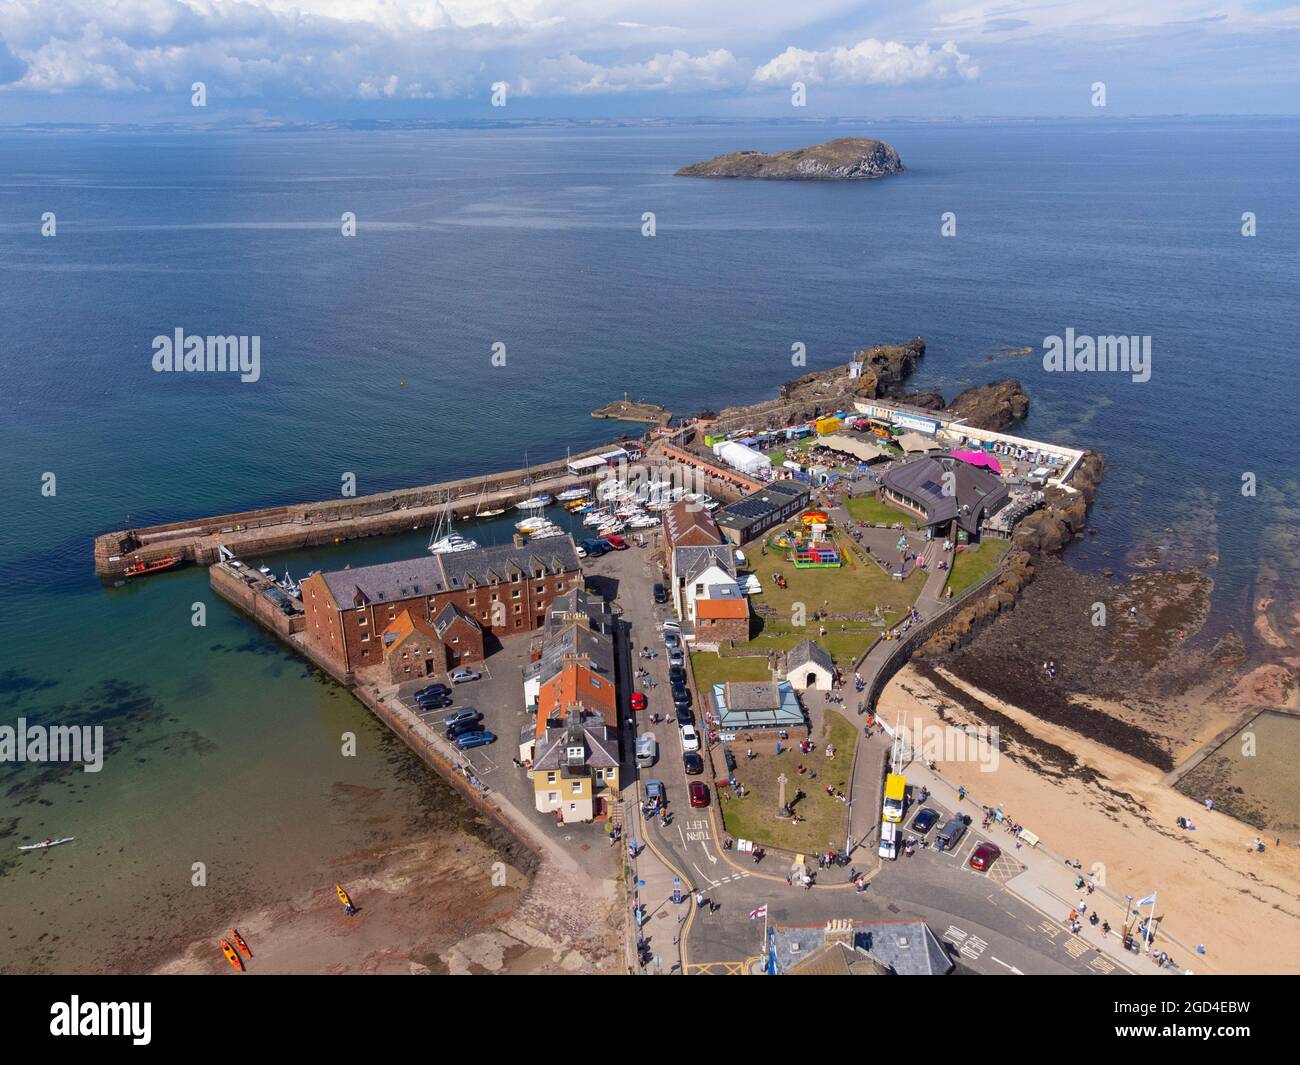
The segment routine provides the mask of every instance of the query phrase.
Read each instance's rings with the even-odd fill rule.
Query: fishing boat
[[[138,576],[170,569],[180,565],[183,560],[183,556],[177,555],[146,562],[136,557],[123,571],[123,576],[128,577]]]
[[[228,940],[223,938],[219,941],[222,952],[228,961],[237,971],[242,972],[245,970],[244,963]]]
[[[33,844],[19,846],[17,849],[21,851],[27,851],[41,849],[46,849],[51,847],[58,846],[73,841],[76,837],[64,837],[62,838],[52,838]]]
[[[448,497],[445,515],[440,519],[433,531],[427,548],[430,553],[437,554],[454,553],[478,549],[479,544],[475,541],[454,532],[451,499]]]
[[[231,938],[234,944],[243,955],[248,958],[252,958],[252,953],[246,942],[237,929],[231,927],[230,932]]]

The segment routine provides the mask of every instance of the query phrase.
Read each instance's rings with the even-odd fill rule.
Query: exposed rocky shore
[[[886,142],[864,138],[839,138],[825,143],[789,151],[770,153],[747,150],[727,154],[683,167],[676,172],[676,176],[778,180],[806,180],[831,181],[868,180],[901,173],[905,170],[896,150]]]

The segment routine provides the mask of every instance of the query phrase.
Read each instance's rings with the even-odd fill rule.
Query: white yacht
[[[437,554],[454,553],[478,549],[479,543],[454,531],[451,501],[449,497],[445,514],[434,527],[427,549],[431,553]]]

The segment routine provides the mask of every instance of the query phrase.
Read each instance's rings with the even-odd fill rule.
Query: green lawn
[[[854,556],[853,564],[834,569],[798,569],[773,552],[761,557],[751,544],[746,551],[753,569],[763,586],[763,591],[752,598],[755,604],[770,607],[784,624],[791,620],[794,604],[802,603],[810,626],[815,625],[810,616],[815,612],[824,612],[832,618],[871,613],[877,606],[886,613],[906,610],[914,602],[924,583],[924,572],[914,571],[901,581],[896,580],[875,564]],[[787,588],[778,588],[773,578],[773,572],[780,572],[787,581]]]
[[[883,502],[875,495],[859,497],[850,497],[845,502],[846,508],[851,518],[856,521],[866,521],[873,524],[886,524],[892,526],[895,522],[902,521],[909,527],[916,522],[915,516]]]
[[[985,539],[981,544],[968,546],[955,556],[952,569],[946,587],[951,590],[954,598],[960,597],[965,591],[986,577],[998,564],[1010,546],[1009,541],[993,539]]]
[[[831,846],[843,847],[847,820],[845,803],[825,793],[826,784],[846,793],[856,738],[856,727],[836,711],[821,711],[822,724],[811,737],[816,745],[814,752],[802,755],[795,746],[778,755],[763,752],[751,761],[746,758],[747,745],[742,737],[730,745],[737,762],[736,776],[748,793],[743,799],[722,796],[719,805],[726,833],[732,837],[813,856]],[[795,809],[804,820],[797,825],[778,813],[779,786],[777,779],[782,772],[787,776],[786,799],[792,801],[798,788],[807,793]],[[828,738],[837,750],[834,758],[828,759],[824,755]],[[817,776],[797,773],[800,764]]]
[[[732,681],[772,681],[772,676],[765,657],[721,657],[711,651],[691,653],[691,668],[701,699],[706,699],[711,695],[714,684]]]

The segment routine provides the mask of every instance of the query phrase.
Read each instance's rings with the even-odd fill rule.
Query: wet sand
[[[1300,853],[1292,839],[1259,855],[1248,848],[1256,830],[1218,811],[1212,811],[1163,783],[1164,772],[1152,762],[1085,736],[1073,724],[1094,722],[1115,708],[1082,707],[1070,723],[1049,719],[993,696],[945,670],[911,664],[883,692],[880,707],[886,721],[901,713],[907,722],[998,725],[1002,730],[998,769],[982,774],[974,764],[938,762],[940,774],[966,785],[976,803],[1003,807],[1008,817],[1028,827],[1055,853],[1081,861],[1085,870],[1100,862],[1111,891],[1141,897],[1156,889],[1166,930],[1184,944],[1208,947],[1203,958],[1174,947],[1170,951],[1181,964],[1198,972],[1300,973]],[[1192,833],[1174,827],[1177,816],[1189,817],[1197,827]]]

